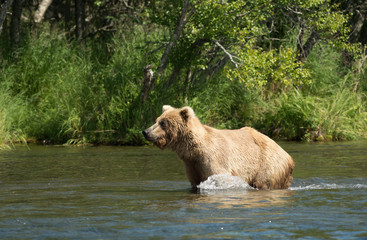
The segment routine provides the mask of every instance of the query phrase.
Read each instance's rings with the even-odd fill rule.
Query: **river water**
[[[295,159],[296,165],[293,185],[287,190],[257,191],[239,179],[228,176],[215,176],[201,184],[198,192],[191,192],[189,183],[184,173],[183,164],[173,152],[160,150],[153,147],[74,147],[40,146],[18,147],[14,151],[0,151],[0,239],[7,239],[367,239],[367,142],[341,142],[316,144],[280,143]]]

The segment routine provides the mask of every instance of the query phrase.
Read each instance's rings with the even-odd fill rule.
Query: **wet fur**
[[[202,124],[196,116],[193,110],[189,107],[178,109],[168,106],[164,106],[162,115],[159,117],[154,125],[143,132],[147,140],[151,141],[161,149],[170,148],[177,153],[184,163],[187,176],[193,187],[195,187],[210,176],[216,174],[227,174],[241,177],[250,185],[259,189],[287,189],[291,184],[293,179],[292,174],[294,166],[294,162],[290,155],[286,152],[276,143],[268,137],[252,128],[246,127],[235,130],[220,130]]]

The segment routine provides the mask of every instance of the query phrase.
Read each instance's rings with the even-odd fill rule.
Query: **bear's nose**
[[[143,130],[142,133],[143,135],[147,140],[148,132],[147,130]]]

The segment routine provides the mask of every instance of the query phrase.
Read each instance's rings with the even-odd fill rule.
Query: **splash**
[[[237,176],[233,176],[225,174],[216,174],[218,175],[213,175],[209,177],[206,181],[201,182],[197,187],[201,190],[244,190],[253,189],[253,188],[249,186],[246,182],[239,177]]]
[[[312,184],[304,186],[297,186],[291,187],[288,189],[296,191],[299,190],[315,190],[334,189],[367,189],[367,185],[365,184],[345,184],[327,183],[322,183],[318,184]]]
[[[308,190],[347,189],[367,189],[367,185],[364,179],[353,179],[343,180],[342,182],[335,179],[330,181],[325,179],[319,178],[312,178],[305,181],[300,180],[296,178],[289,190],[296,191]],[[231,191],[242,191],[247,190],[254,189],[238,176],[233,176],[225,174],[219,174],[210,176],[207,180],[200,183],[197,187],[201,192],[214,192],[230,190]]]

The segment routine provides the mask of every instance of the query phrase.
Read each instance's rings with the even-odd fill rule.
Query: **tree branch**
[[[160,50],[168,44],[169,43],[162,43],[162,45],[155,49],[145,54],[146,55],[150,55]]]
[[[240,64],[241,66],[241,63],[234,61],[234,58],[237,58],[235,59],[242,60],[239,57],[235,56],[230,53],[217,41],[215,41],[215,44],[222,49],[224,53],[228,56],[230,60],[236,67],[237,69]]]
[[[168,56],[174,46],[176,41],[180,38],[183,28],[186,24],[189,18],[192,14],[193,12],[190,13],[188,17],[187,13],[190,6],[190,2],[189,0],[185,0],[181,15],[176,28],[170,39],[170,40],[162,56],[160,65],[158,66],[157,73],[159,77],[164,71],[166,67],[168,60]]]
[[[195,11],[194,9],[189,13],[188,13],[190,6],[190,2],[189,0],[185,0],[182,10],[181,15],[179,19],[176,27],[172,35],[171,36],[170,40],[165,49],[163,55],[162,55],[160,64],[157,69],[157,73],[155,77],[153,77],[151,81],[145,81],[144,85],[143,86],[141,94],[141,98],[143,102],[147,99],[149,93],[152,88],[156,78],[162,75],[166,67],[168,62],[168,58],[170,53],[178,39],[181,37],[182,31],[189,19]]]
[[[36,23],[40,23],[43,19],[46,12],[48,8],[51,4],[53,0],[42,0],[34,14],[34,20]]]

